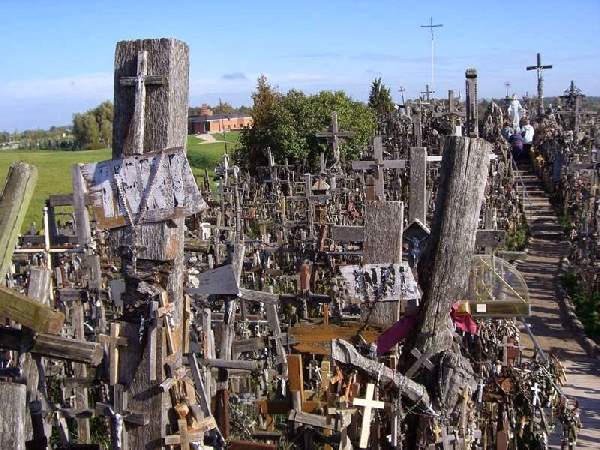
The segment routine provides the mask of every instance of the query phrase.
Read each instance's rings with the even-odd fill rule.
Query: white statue
[[[511,102],[508,108],[508,115],[512,123],[512,127],[516,132],[520,127],[520,122],[521,114],[526,110],[522,106],[519,101],[513,93]]]

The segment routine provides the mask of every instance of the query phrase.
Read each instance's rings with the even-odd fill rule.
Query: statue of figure
[[[515,94],[513,94],[512,99],[508,108],[508,115],[512,123],[513,130],[518,130],[520,126],[520,121],[521,115],[525,110],[520,103]]]

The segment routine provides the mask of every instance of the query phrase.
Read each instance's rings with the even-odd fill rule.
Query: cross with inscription
[[[339,150],[340,138],[351,138],[356,134],[353,132],[343,131],[339,130],[337,115],[335,111],[332,114],[332,120],[330,130],[323,132],[319,132],[314,135],[318,138],[326,138],[332,145],[333,154],[334,158],[334,168],[339,168],[340,162],[340,152]]]
[[[375,173],[376,182],[375,187],[375,196],[377,200],[381,201],[385,200],[384,191],[384,169],[404,169],[406,166],[406,160],[383,160],[383,151],[382,136],[374,136],[373,143],[373,161],[352,161],[352,169],[356,171],[363,170],[373,170]]]
[[[543,70],[552,69],[553,65],[542,65],[541,60],[541,54],[537,52],[537,64],[534,66],[527,66],[526,69],[528,71],[533,70],[537,70],[537,78],[538,104],[538,114],[541,115],[544,113],[543,90]]]
[[[146,99],[146,85],[162,85],[166,84],[166,77],[148,75],[148,53],[146,50],[138,52],[137,67],[137,72],[135,76],[120,77],[120,86],[133,86],[135,91],[135,98],[133,116],[131,120],[129,139],[128,140],[133,149],[133,154],[143,154],[144,136],[145,105]]]
[[[368,383],[366,390],[366,394],[364,399],[356,398],[353,399],[353,406],[364,406],[362,421],[361,432],[359,446],[361,448],[367,448],[370,433],[372,409],[382,409],[386,406],[384,402],[373,400],[375,384]]]

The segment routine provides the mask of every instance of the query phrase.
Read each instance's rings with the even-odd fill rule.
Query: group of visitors
[[[502,132],[503,137],[508,141],[511,146],[512,155],[515,160],[525,159],[530,151],[533,142],[534,134],[534,128],[527,118],[520,118],[525,111],[514,94],[512,100],[508,108],[508,118],[505,122]]]

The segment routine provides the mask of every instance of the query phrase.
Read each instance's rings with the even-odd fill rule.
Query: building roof
[[[241,118],[245,118],[252,119],[248,114],[236,113],[232,113],[230,114],[223,114],[203,115],[199,115],[189,116],[188,121],[192,123],[221,120]]]

